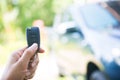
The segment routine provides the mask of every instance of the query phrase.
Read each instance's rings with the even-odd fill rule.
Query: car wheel
[[[109,80],[106,74],[105,73],[98,70],[99,71],[94,71],[90,76],[90,80]]]

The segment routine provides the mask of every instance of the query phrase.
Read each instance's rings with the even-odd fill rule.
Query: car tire
[[[90,80],[109,80],[107,76],[104,72],[97,70],[99,71],[94,71],[90,76]]]

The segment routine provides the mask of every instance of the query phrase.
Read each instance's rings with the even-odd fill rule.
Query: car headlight
[[[116,63],[119,65],[120,65],[120,49],[118,48],[113,48],[112,50],[112,54]]]

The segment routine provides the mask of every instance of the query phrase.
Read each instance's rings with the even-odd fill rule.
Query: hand
[[[35,54],[38,47],[38,46],[35,42],[31,47],[27,48],[24,48],[17,51],[12,54],[8,63],[4,72],[1,80],[21,80],[28,79],[32,78],[34,74],[37,67],[39,61],[38,56],[39,55]],[[42,53],[45,51],[43,50],[41,48],[39,52]],[[32,58],[33,58],[32,61],[33,59],[32,63],[30,63],[31,59]],[[35,57],[32,56],[36,55],[35,56]]]
[[[24,80],[26,80],[31,79],[34,75],[37,68],[37,66],[39,62],[38,54],[35,54],[31,59],[28,65],[29,72],[26,73]]]

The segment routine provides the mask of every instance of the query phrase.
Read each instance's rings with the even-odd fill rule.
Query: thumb
[[[27,65],[34,54],[35,54],[38,48],[38,46],[35,42],[33,45],[26,49],[20,59],[20,61],[24,62],[22,63],[27,63]]]

